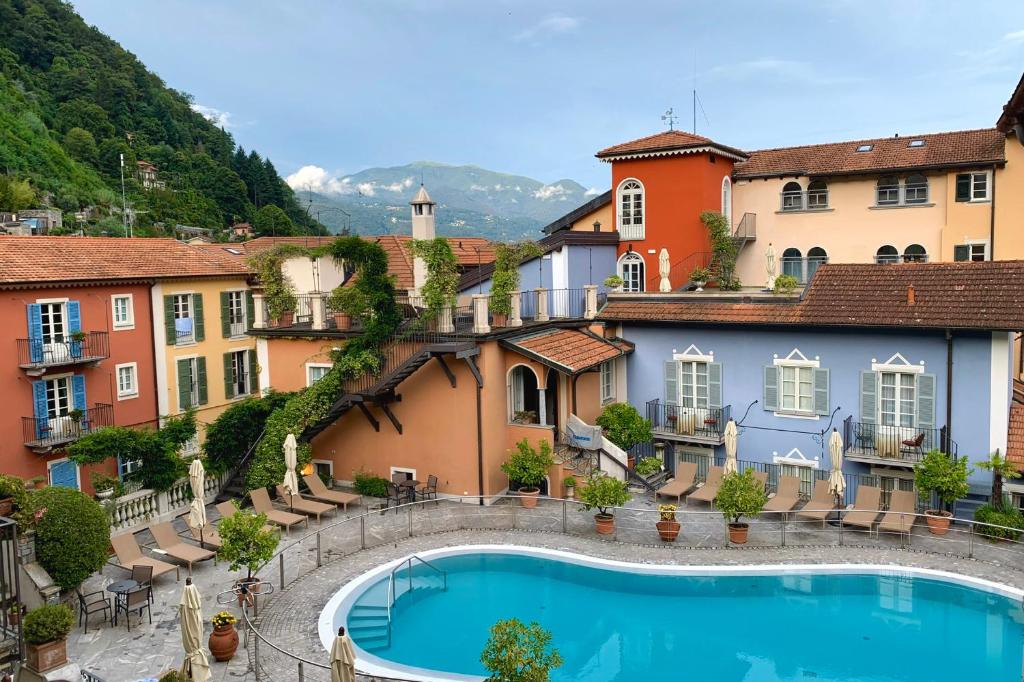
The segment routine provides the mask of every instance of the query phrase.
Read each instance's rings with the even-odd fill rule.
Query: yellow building
[[[996,173],[995,223],[993,229],[995,259],[1024,259],[1024,173],[1024,77],[1022,77],[997,121],[997,128],[1005,137],[1005,147],[1006,165]]]

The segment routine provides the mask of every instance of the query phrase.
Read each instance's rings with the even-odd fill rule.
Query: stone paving
[[[813,523],[764,517],[752,521],[748,546],[740,548],[728,545],[722,516],[703,507],[679,509],[682,531],[676,543],[660,543],[655,529],[656,505],[650,497],[636,497],[629,505],[635,509],[618,511],[614,537],[596,535],[591,512],[583,512],[578,504],[542,500],[536,509],[525,509],[509,500],[487,507],[449,502],[361,516],[357,507],[343,523],[327,517],[321,527],[312,522],[308,536],[302,531],[281,543],[283,560],[275,559],[260,574],[278,589],[283,575],[285,589],[261,600],[257,623],[264,642],[259,643],[260,679],[282,682],[298,680],[297,661],[274,650],[267,642],[311,661],[326,665],[327,657],[316,634],[317,617],[329,598],[347,581],[394,558],[431,549],[462,544],[515,544],[565,550],[597,557],[644,563],[675,564],[872,563],[940,569],[1000,582],[1024,589],[1024,547],[1009,543],[994,543],[972,536],[967,526],[956,526],[947,537],[934,537],[919,523],[909,540]],[[154,622],[128,630],[104,625],[86,635],[77,629],[69,642],[69,652],[83,667],[111,682],[130,682],[180,665],[180,643],[175,610],[182,584],[164,576],[155,590]],[[209,617],[218,609],[214,594],[230,587],[234,578],[224,564],[212,565],[197,566],[194,578],[204,597],[204,613]],[[255,682],[253,636],[246,651],[241,646],[233,662],[213,666],[214,680]],[[303,666],[304,680],[329,682],[327,671],[309,663]],[[97,586],[125,576],[122,570],[109,567],[93,580]]]

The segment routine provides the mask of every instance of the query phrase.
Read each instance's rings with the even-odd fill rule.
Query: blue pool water
[[[345,618],[357,645],[385,661],[450,673],[487,675],[478,659],[492,625],[499,619],[535,620],[550,631],[565,664],[551,675],[554,681],[603,682],[666,680],[733,682],[929,682],[959,680],[994,682],[1021,680],[1024,619],[1019,603],[1007,597],[938,580],[874,575],[796,574],[749,576],[694,576],[641,574],[519,554],[465,553],[430,560],[448,574],[446,592],[431,569],[417,565],[412,572],[414,590],[408,592],[408,572],[399,571],[390,646],[374,628],[373,610],[385,601],[387,576],[362,592]]]

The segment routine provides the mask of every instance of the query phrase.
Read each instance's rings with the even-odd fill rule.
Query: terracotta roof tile
[[[1006,456],[1008,460],[1017,464],[1018,469],[1024,471],[1024,404],[1014,401],[1011,405],[1010,409],[1008,435]]]
[[[683,151],[696,148],[711,146],[730,154],[742,157],[746,155],[742,151],[719,144],[705,137],[677,130],[670,130],[661,132],[648,136],[608,147],[597,152],[595,156],[602,159],[634,154],[650,154],[662,152]]]
[[[749,153],[749,158],[735,166],[734,177],[738,179],[762,177],[791,176],[824,176],[914,169],[943,168],[984,165],[1004,162],[1004,135],[993,128],[909,136],[892,137],[753,151]],[[923,140],[924,146],[909,147],[911,140]],[[857,152],[858,146],[871,145],[871,151]]]
[[[1024,261],[992,261],[960,263],[912,263],[888,265],[860,264],[827,264],[819,268],[801,301],[792,303],[752,303],[702,302],[693,298],[650,300],[612,298],[599,315],[599,319],[631,321],[665,321],[733,324],[974,329],[1015,331],[1024,330]],[[908,290],[914,291],[914,303],[908,303]]]
[[[624,345],[619,345],[596,335],[580,329],[552,329],[536,334],[504,340],[502,345],[540,357],[573,373],[586,370],[631,351],[632,347]]]

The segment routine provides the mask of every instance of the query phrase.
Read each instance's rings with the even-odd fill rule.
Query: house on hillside
[[[164,181],[158,179],[158,169],[156,165],[144,160],[137,160],[136,178],[145,190],[160,189],[165,189],[166,185]]]

